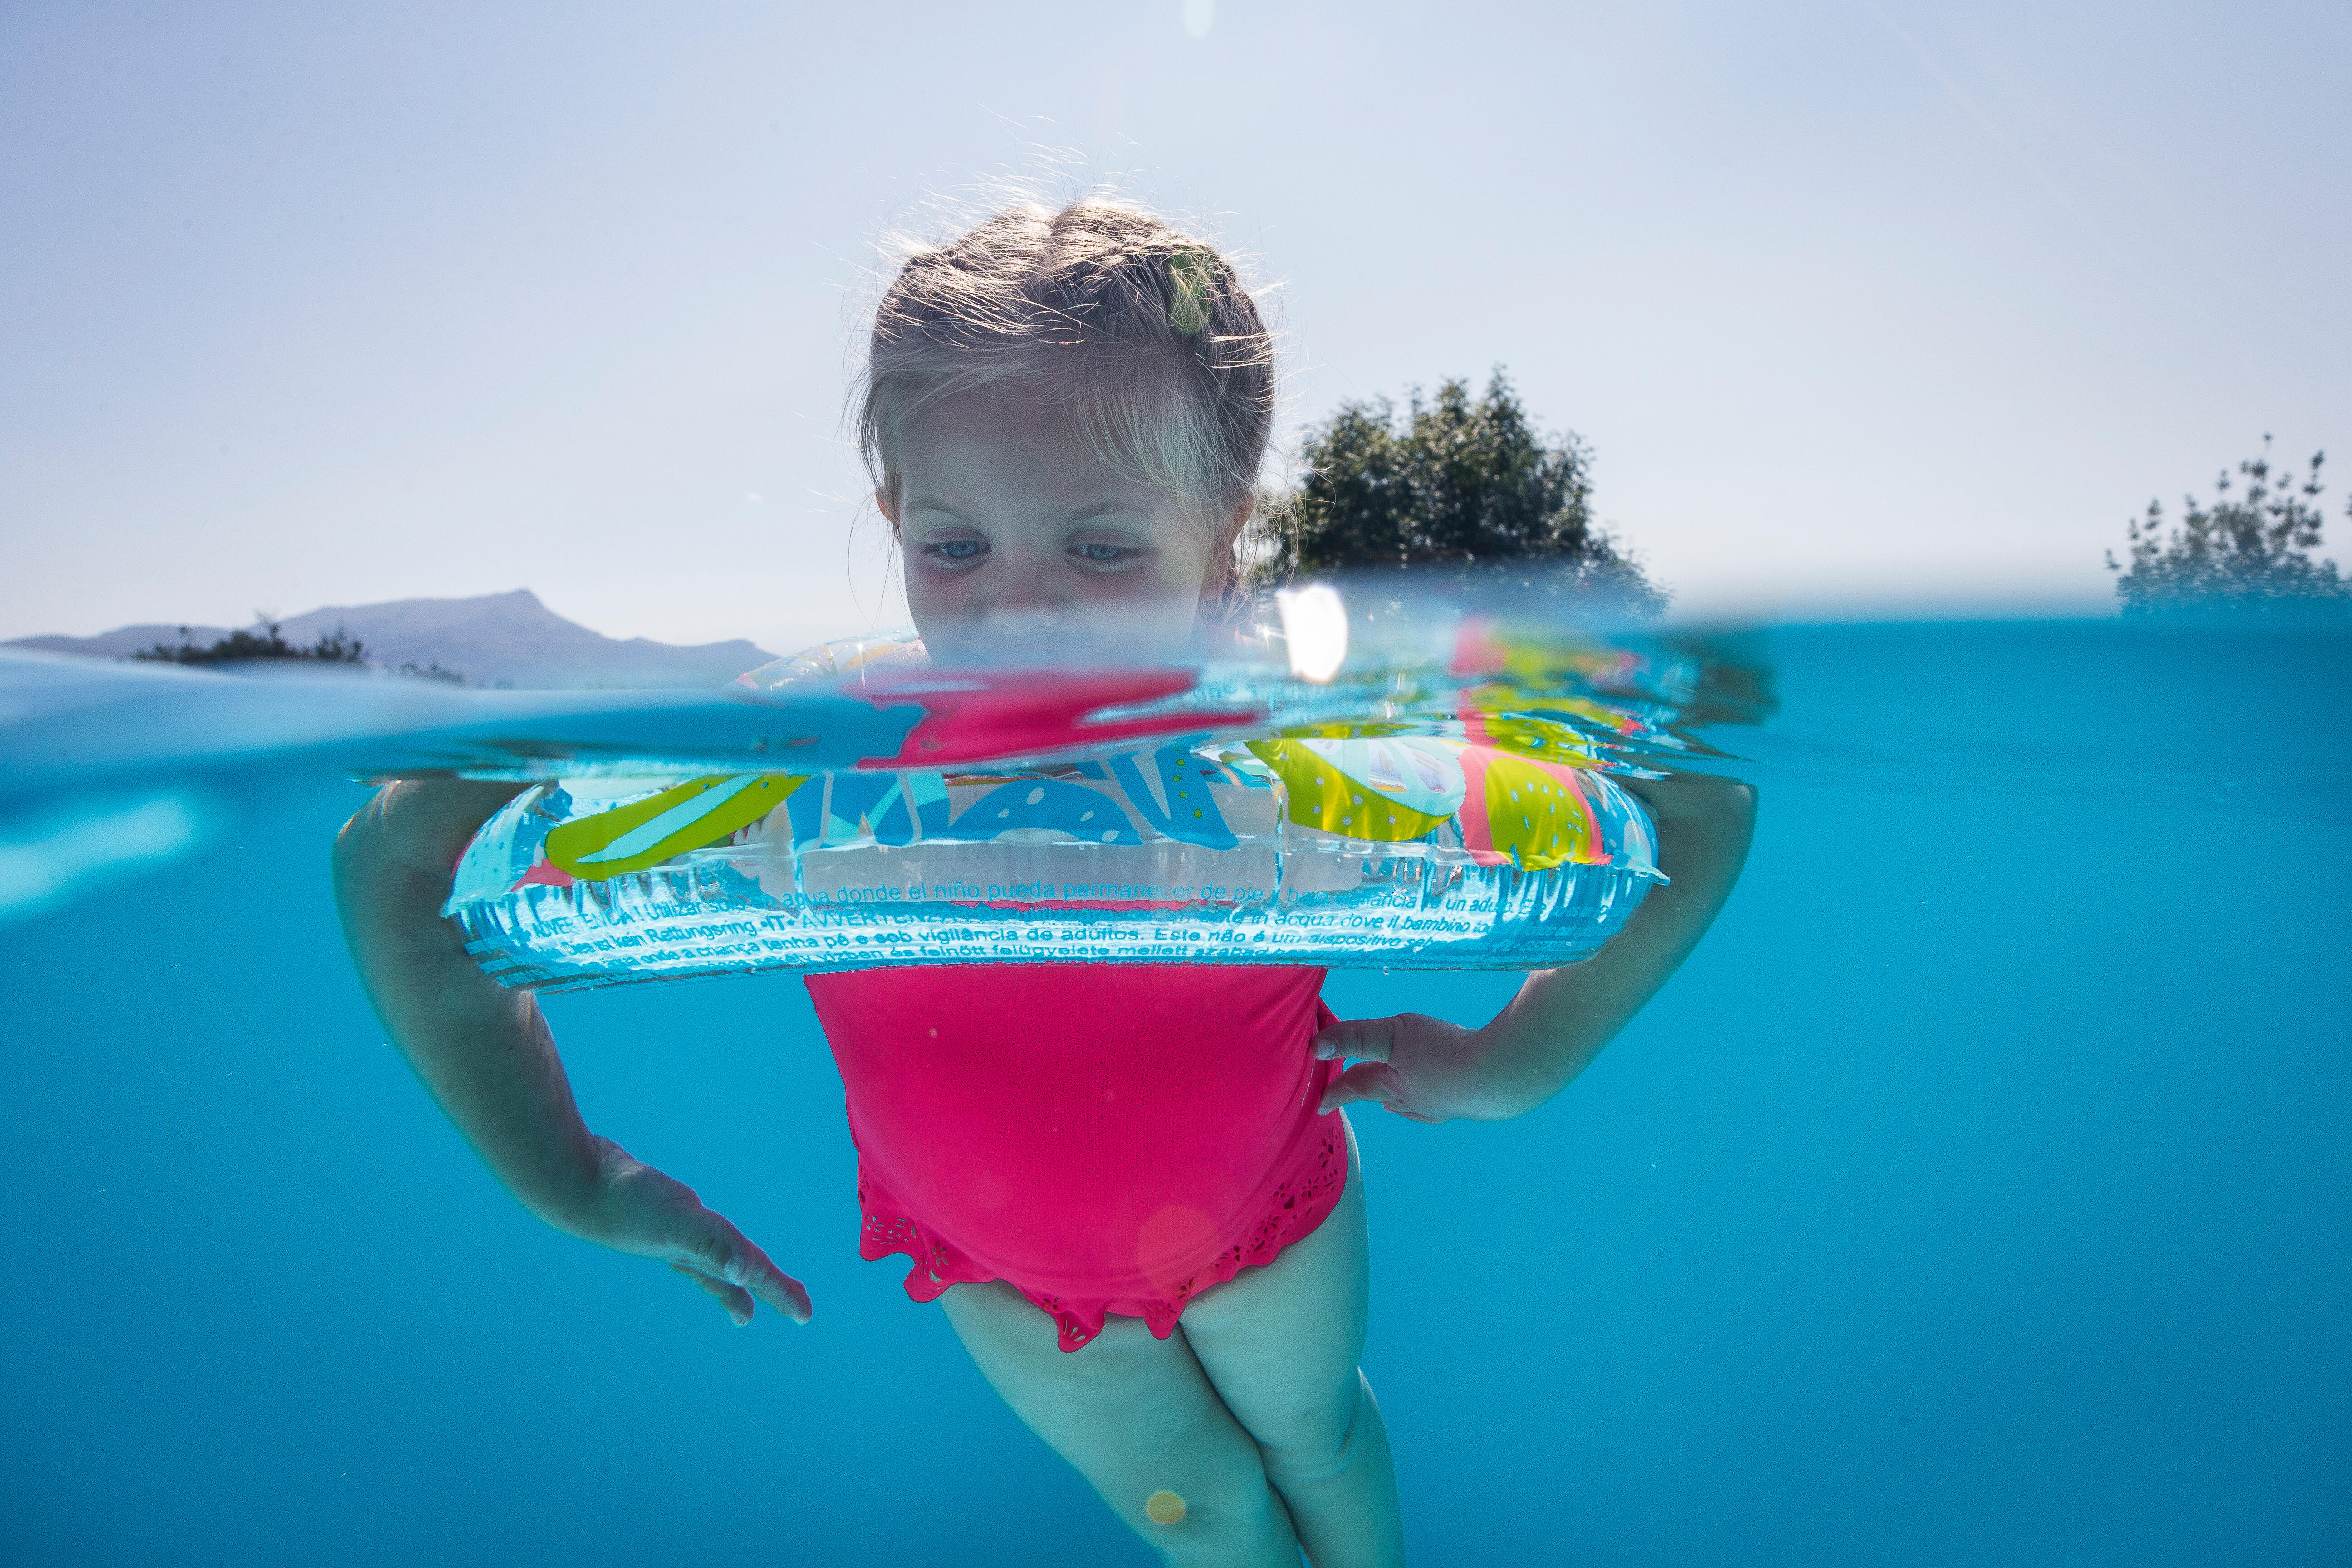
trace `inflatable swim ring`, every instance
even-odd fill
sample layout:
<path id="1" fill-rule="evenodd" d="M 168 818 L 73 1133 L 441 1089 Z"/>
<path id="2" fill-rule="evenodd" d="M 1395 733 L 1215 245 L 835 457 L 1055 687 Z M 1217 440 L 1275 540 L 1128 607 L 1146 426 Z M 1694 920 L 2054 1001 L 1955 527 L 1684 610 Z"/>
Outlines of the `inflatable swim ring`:
<path id="1" fill-rule="evenodd" d="M 1420 968 L 1536 968 L 1589 958 L 1630 916 L 1658 873 L 1653 824 L 1641 803 L 1606 774 L 1580 765 L 1573 731 L 1538 719 L 1463 715 L 1459 736 L 1387 732 L 1398 725 L 1323 726 L 1236 740 L 1162 733 L 1039 764 L 553 779 L 532 785 L 488 821 L 462 855 L 446 907 L 485 971 L 509 986 L 557 990 L 759 971 L 812 972 L 907 964 L 1060 961 L 1280 963 Z M 1091 704 L 1107 735 L 1119 736 L 1118 692 L 1075 680 L 1012 688 L 933 677 L 909 634 L 826 645 L 741 678 L 759 692 L 817 681 L 849 689 L 886 670 L 898 677 L 875 702 L 923 703 L 938 748 L 1015 752 L 1039 709 L 1065 739 L 1071 701 Z"/>

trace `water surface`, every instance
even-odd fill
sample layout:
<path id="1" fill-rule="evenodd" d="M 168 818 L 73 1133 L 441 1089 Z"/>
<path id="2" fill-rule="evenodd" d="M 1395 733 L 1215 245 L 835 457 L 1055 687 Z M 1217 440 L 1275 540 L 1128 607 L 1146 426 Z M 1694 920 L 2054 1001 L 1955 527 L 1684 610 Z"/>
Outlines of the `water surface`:
<path id="1" fill-rule="evenodd" d="M 1566 1095 L 1519 1122 L 1429 1128 L 1360 1113 L 1376 1262 L 1369 1371 L 1393 1430 L 1417 1563 L 2311 1564 L 2352 1558 L 2352 1011 L 2342 977 L 2352 969 L 2352 641 L 2340 635 L 2077 624 L 1779 627 L 1744 641 L 1780 702 L 1769 722 L 1703 731 L 1763 794 L 1757 852 L 1722 921 L 1678 977 Z M 839 1087 L 800 985 L 773 976 L 548 999 L 590 1122 L 696 1187 L 813 1289 L 816 1321 L 740 1330 L 666 1269 L 575 1243 L 530 1221 L 484 1173 L 390 1051 L 352 975 L 327 897 L 326 842 L 365 795 L 317 751 L 257 742 L 172 771 L 129 740 L 103 769 L 68 747 L 23 797 L 56 813 L 182 803 L 182 826 L 149 817 L 155 852 L 55 886 L 0 932 L 0 1179 L 12 1198 L 0 1276 L 0 1556 L 28 1564 L 773 1560 L 1147 1563 L 1149 1556 L 986 1390 L 936 1310 L 906 1300 L 894 1263 L 862 1264 Z M 1335 972 L 1326 994 L 1343 1016 L 1414 1009 L 1481 1023 L 1510 993 L 1507 975 Z"/>

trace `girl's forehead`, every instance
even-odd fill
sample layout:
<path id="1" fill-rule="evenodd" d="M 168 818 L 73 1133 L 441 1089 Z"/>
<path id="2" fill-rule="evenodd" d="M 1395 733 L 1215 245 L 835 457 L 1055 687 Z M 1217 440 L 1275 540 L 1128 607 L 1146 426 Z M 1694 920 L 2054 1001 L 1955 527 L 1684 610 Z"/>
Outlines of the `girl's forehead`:
<path id="1" fill-rule="evenodd" d="M 980 388 L 940 398 L 918 410 L 903 430 L 902 443 L 918 447 L 951 447 L 963 445 L 1021 446 L 1084 445 L 1079 420 L 1068 407 L 1040 398 Z"/>
<path id="2" fill-rule="evenodd" d="M 908 424 L 897 456 L 905 503 L 911 510 L 931 508 L 952 510 L 1017 500 L 1026 511 L 1042 504 L 1076 521 L 1087 514 L 1157 512 L 1171 504 L 1157 489 L 1097 450 L 1068 411 L 1031 401 L 970 394 L 942 401 Z"/>

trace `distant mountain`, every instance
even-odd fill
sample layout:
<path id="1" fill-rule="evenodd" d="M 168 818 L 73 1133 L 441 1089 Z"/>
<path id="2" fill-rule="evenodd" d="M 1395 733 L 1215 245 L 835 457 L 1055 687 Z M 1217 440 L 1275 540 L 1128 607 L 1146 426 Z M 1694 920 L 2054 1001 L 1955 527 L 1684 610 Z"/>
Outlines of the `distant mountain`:
<path id="1" fill-rule="evenodd" d="M 552 613 L 528 589 L 461 599 L 414 599 L 363 605 L 325 607 L 280 621 L 281 635 L 291 644 L 307 645 L 340 628 L 362 641 L 371 663 L 394 668 L 410 664 L 456 672 L 470 685 L 532 689 L 709 687 L 720 684 L 776 657 L 743 639 L 682 647 L 641 638 L 612 639 Z M 104 658 L 122 658 L 157 645 L 207 647 L 229 633 L 226 627 L 140 624 L 88 637 L 34 636 L 0 645 Z"/>

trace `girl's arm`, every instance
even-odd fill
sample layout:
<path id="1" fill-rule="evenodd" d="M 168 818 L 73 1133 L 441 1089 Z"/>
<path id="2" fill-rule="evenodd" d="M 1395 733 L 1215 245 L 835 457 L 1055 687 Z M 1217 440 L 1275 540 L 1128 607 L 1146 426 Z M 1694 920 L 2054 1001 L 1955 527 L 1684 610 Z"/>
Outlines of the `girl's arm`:
<path id="1" fill-rule="evenodd" d="M 515 785 L 436 780 L 397 783 L 384 788 L 341 829 L 334 851 L 335 889 L 344 928 L 362 981 L 383 1022 L 418 1077 L 498 1177 L 533 1215 L 564 1231 L 626 1252 L 663 1259 L 719 1300 L 739 1324 L 751 1321 L 755 1298 L 796 1321 L 807 1321 L 811 1309 L 805 1291 L 721 1216 L 703 1207 L 692 1191 L 589 1131 L 580 1116 L 553 1041 L 534 997 L 499 985 L 478 970 L 455 926 L 441 916 L 457 858 L 482 823 L 518 791 Z"/>
<path id="2" fill-rule="evenodd" d="M 1513 1001 L 1485 1028 L 1474 1031 L 1421 1014 L 1336 1023 L 1316 1037 L 1317 1057 L 1361 1058 L 1330 1085 L 1321 1105 L 1325 1110 L 1357 1100 L 1374 1100 L 1416 1121 L 1500 1120 L 1521 1115 L 1549 1100 L 1569 1083 L 1663 985 L 1707 930 L 1738 879 L 1752 837 L 1756 795 L 1748 785 L 1704 775 L 1685 775 L 1666 781 L 1617 780 L 1649 805 L 1659 831 L 1660 868 L 1672 881 L 1653 889 L 1622 931 L 1592 959 L 1572 966 L 1532 972 Z"/>

